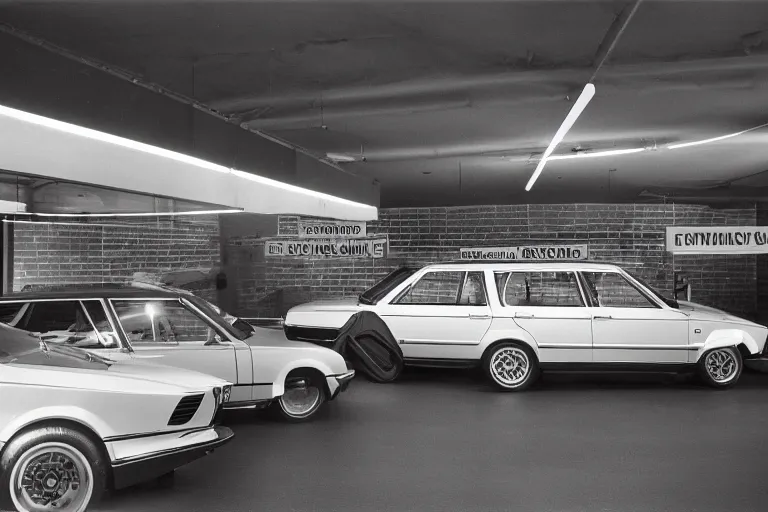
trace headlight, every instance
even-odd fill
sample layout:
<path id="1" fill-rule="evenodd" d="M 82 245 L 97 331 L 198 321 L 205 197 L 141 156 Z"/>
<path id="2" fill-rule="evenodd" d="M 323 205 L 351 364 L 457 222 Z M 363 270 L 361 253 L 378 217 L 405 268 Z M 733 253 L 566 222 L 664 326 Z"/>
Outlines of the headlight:
<path id="1" fill-rule="evenodd" d="M 232 385 L 228 385 L 224 386 L 222 396 L 223 394 L 223 403 L 226 403 L 230 401 Z"/>

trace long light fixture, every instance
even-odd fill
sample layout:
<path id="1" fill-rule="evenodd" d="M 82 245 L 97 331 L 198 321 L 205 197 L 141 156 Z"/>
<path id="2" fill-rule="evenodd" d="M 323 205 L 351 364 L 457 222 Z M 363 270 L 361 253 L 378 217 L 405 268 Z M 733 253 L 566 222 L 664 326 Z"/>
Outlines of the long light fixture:
<path id="1" fill-rule="evenodd" d="M 739 136 L 762 128 L 768 127 L 768 123 L 764 123 L 764 124 L 747 129 L 739 132 L 733 133 L 726 135 L 702 140 L 684 143 L 675 144 L 667 146 L 669 150 L 670 149 L 676 149 L 700 145 L 716 142 Z"/>
<path id="2" fill-rule="evenodd" d="M 596 152 L 581 152 L 572 154 L 558 155 L 553 155 L 548 158 L 549 161 L 558 160 L 590 158 L 614 156 L 638 153 L 648 150 L 644 147 L 642 148 L 623 149 L 602 151 Z"/>
<path id="3" fill-rule="evenodd" d="M 50 218 L 110 218 L 133 217 L 153 217 L 176 216 L 213 215 L 221 214 L 242 213 L 243 209 L 222 209 L 220 210 L 200 210 L 173 212 L 152 212 L 122 213 L 46 213 L 24 212 L 13 212 L 14 215 L 23 215 Z"/>
<path id="4" fill-rule="evenodd" d="M 583 90 L 548 146 L 526 186 L 526 191 L 530 191 L 544 168 L 551 154 L 557 146 L 563 139 L 594 96 L 595 94 L 595 85 L 588 83 Z"/>
<path id="5" fill-rule="evenodd" d="M 220 165 L 187 155 L 91 129 L 26 112 L 0 105 L 0 115 L 9 117 L 33 124 L 111 144 L 189 164 L 212 171 L 236 176 L 313 197 L 347 205 L 364 208 L 375 208 L 374 206 L 352 201 L 335 196 L 292 185 Z"/>

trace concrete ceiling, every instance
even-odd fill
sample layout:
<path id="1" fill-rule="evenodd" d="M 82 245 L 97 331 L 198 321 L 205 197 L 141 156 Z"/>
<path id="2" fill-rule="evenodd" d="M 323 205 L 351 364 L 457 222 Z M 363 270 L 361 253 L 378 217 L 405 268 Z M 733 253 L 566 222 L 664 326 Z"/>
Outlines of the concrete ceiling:
<path id="1" fill-rule="evenodd" d="M 68 49 L 120 67 L 200 101 L 254 127 L 315 151 L 366 158 L 343 167 L 381 182 L 381 207 L 530 202 L 655 200 L 657 195 L 679 193 L 689 197 L 761 199 L 768 187 L 768 128 L 713 144 L 671 151 L 665 149 L 667 143 L 717 137 L 768 122 L 768 1 L 643 1 L 607 61 L 594 79 L 597 94 L 558 150 L 657 147 L 656 151 L 607 158 L 551 161 L 531 193 L 523 190 L 538 160 L 592 72 L 595 55 L 615 19 L 629 3 L 625 1 L 394 2 L 369 0 L 252 2 L 210 1 L 0 2 L 0 20 Z"/>

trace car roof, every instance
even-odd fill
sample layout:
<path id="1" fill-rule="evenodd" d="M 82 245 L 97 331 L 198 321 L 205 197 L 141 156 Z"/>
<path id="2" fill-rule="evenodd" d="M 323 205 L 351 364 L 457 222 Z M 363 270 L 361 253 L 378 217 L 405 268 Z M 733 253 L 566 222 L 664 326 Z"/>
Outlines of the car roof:
<path id="1" fill-rule="evenodd" d="M 483 261 L 466 260 L 462 261 L 440 262 L 424 266 L 424 268 L 439 269 L 461 269 L 469 267 L 481 270 L 503 270 L 509 268 L 533 267 L 538 266 L 543 268 L 552 269 L 596 271 L 614 271 L 621 268 L 620 266 L 612 263 L 580 260 L 568 261 L 547 261 L 525 260 Z"/>
<path id="2" fill-rule="evenodd" d="M 171 298 L 177 298 L 185 295 L 174 291 L 156 288 L 122 287 L 105 287 L 103 288 L 94 287 L 90 288 L 79 288 L 68 290 L 16 292 L 0 297 L 0 302 L 27 300 L 78 299 L 122 299 Z"/>

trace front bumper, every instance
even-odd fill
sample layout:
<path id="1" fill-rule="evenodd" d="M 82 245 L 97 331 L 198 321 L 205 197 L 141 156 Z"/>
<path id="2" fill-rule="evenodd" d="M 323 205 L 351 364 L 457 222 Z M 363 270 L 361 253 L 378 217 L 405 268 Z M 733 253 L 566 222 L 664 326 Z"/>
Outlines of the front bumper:
<path id="1" fill-rule="evenodd" d="M 192 436 L 199 437 L 202 441 L 117 460 L 112 462 L 113 484 L 115 490 L 131 486 L 143 481 L 150 480 L 170 472 L 208 454 L 216 448 L 230 441 L 234 435 L 231 429 L 221 426 L 214 426 L 204 430 L 190 432 L 180 437 Z"/>
<path id="2" fill-rule="evenodd" d="M 347 389 L 351 381 L 355 375 L 355 370 L 350 370 L 344 373 L 327 377 L 328 384 L 331 391 L 331 395 L 330 400 L 335 399 L 339 394 Z"/>
<path id="3" fill-rule="evenodd" d="M 768 355 L 763 354 L 758 356 L 743 360 L 745 365 L 749 369 L 763 373 L 768 373 Z"/>

